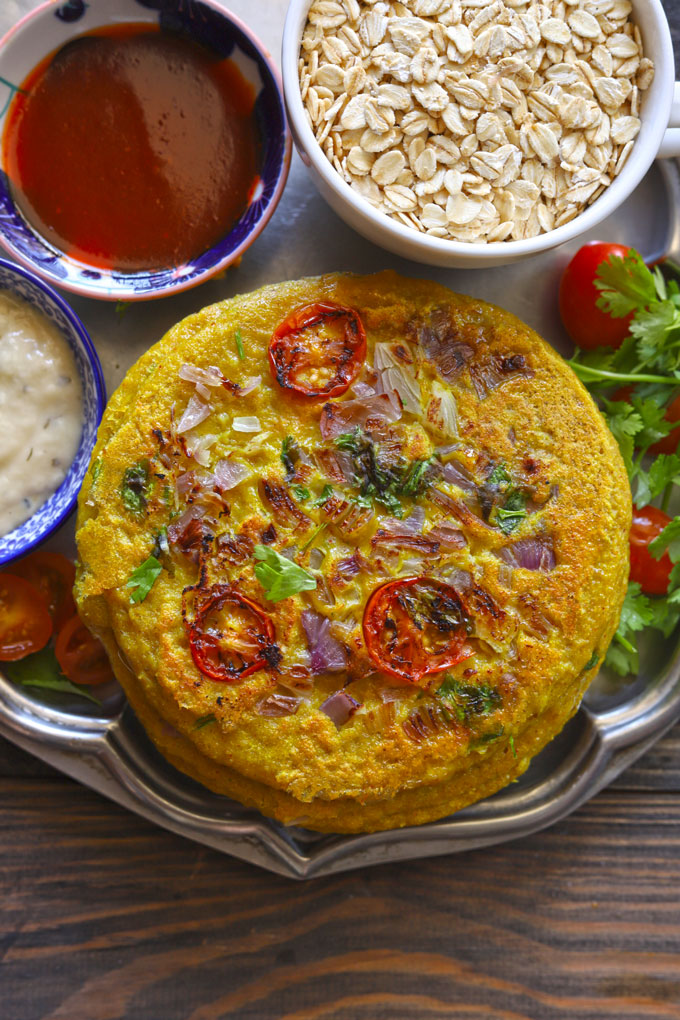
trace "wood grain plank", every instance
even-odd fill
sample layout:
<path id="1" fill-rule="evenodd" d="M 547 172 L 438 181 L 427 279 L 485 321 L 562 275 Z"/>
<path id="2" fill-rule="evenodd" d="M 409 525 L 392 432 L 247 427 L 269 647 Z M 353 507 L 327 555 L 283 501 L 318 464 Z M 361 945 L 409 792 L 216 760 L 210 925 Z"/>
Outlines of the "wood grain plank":
<path id="1" fill-rule="evenodd" d="M 606 792 L 552 830 L 500 847 L 427 861 L 386 866 L 297 885 L 163 832 L 72 783 L 22 779 L 0 781 L 3 823 L 0 833 L 0 982 L 4 1015 L 13 1020 L 154 1020 L 164 1017 L 215 1020 L 221 1017 L 354 1020 L 415 1017 L 496 1018 L 506 1020 L 637 1020 L 680 1016 L 680 798 L 669 793 Z"/>

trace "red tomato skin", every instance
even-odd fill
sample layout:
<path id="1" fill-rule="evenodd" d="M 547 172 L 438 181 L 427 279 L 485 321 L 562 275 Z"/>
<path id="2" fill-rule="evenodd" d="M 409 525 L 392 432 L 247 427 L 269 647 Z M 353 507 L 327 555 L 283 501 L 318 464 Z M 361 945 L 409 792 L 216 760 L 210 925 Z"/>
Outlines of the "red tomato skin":
<path id="1" fill-rule="evenodd" d="M 680 441 L 680 427 L 674 429 L 666 436 L 652 445 L 649 449 L 651 453 L 656 455 L 661 453 L 672 454 L 676 452 Z M 668 406 L 666 410 L 665 417 L 668 421 L 675 422 L 680 422 L 680 393 Z"/>
<path id="2" fill-rule="evenodd" d="M 95 685 L 112 680 L 114 676 L 103 645 L 84 625 L 76 613 L 64 624 L 56 638 L 55 647 L 55 655 L 62 671 L 73 683 L 83 685 Z"/>
<path id="3" fill-rule="evenodd" d="M 658 560 L 653 557 L 648 548 L 651 541 L 657 537 L 672 519 L 657 507 L 646 506 L 639 509 L 634 506 L 632 527 L 630 533 L 630 581 L 639 583 L 643 592 L 648 595 L 663 595 L 667 594 L 670 575 L 673 565 L 667 553 Z"/>
<path id="4" fill-rule="evenodd" d="M 53 621 L 54 632 L 58 632 L 68 619 L 77 612 L 72 593 L 75 576 L 75 564 L 61 554 L 43 550 L 28 554 L 12 566 L 12 572 L 28 581 L 38 590 L 45 601 Z"/>
<path id="5" fill-rule="evenodd" d="M 559 310 L 564 327 L 576 346 L 586 349 L 592 349 L 603 346 L 618 348 L 628 334 L 632 315 L 622 318 L 614 318 L 597 307 L 596 303 L 600 295 L 594 283 L 598 267 L 612 255 L 624 257 L 630 249 L 625 246 L 600 242 L 590 242 L 579 249 L 567 266 L 562 277 L 559 290 Z"/>
<path id="6" fill-rule="evenodd" d="M 52 622 L 46 603 L 37 589 L 25 579 L 7 572 L 0 574 L 0 661 L 17 661 L 43 648 L 47 643 L 52 633 Z"/>

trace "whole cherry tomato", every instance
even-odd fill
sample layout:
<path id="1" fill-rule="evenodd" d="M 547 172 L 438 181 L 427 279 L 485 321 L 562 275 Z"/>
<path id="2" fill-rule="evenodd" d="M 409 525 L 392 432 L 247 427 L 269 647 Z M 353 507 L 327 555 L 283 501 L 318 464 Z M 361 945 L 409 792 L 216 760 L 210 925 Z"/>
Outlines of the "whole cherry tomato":
<path id="1" fill-rule="evenodd" d="M 47 644 L 52 632 L 52 622 L 46 603 L 37 589 L 25 579 L 9 573 L 1 573 L 0 578 L 0 661 L 15 661 L 41 649 Z"/>
<path id="2" fill-rule="evenodd" d="M 596 302 L 601 295 L 594 283 L 599 266 L 613 255 L 623 257 L 631 250 L 625 246 L 600 242 L 591 242 L 581 248 L 566 267 L 561 280 L 559 292 L 559 308 L 561 319 L 572 341 L 581 348 L 591 349 L 603 346 L 618 348 L 628 334 L 631 317 L 616 318 L 598 308 Z"/>
<path id="3" fill-rule="evenodd" d="M 640 509 L 634 508 L 632 525 L 630 533 L 630 580 L 639 583 L 643 592 L 648 595 L 663 595 L 667 593 L 670 574 L 673 566 L 667 552 L 658 561 L 649 551 L 649 545 L 672 520 L 667 514 L 653 506 L 646 506 Z"/>
<path id="4" fill-rule="evenodd" d="M 55 655 L 64 674 L 74 683 L 84 685 L 96 685 L 113 679 L 113 673 L 103 645 L 87 628 L 76 614 L 65 623 L 58 635 L 55 644 Z"/>
<path id="5" fill-rule="evenodd" d="M 365 607 L 363 622 L 364 638 L 369 655 L 380 670 L 416 684 L 425 676 L 442 672 L 473 654 L 467 643 L 467 619 L 460 597 L 451 585 L 426 577 L 415 577 L 388 582 L 375 589 Z"/>
<path id="6" fill-rule="evenodd" d="M 366 355 L 366 336 L 363 323 L 355 310 L 331 302 L 322 302 L 301 307 L 290 313 L 273 332 L 268 352 L 271 373 L 278 385 L 302 397 L 315 398 L 337 397 L 346 392 L 360 370 Z"/>
<path id="7" fill-rule="evenodd" d="M 39 551 L 30 554 L 12 565 L 10 572 L 25 579 L 37 589 L 44 599 L 53 622 L 55 632 L 59 630 L 68 619 L 76 613 L 76 609 L 72 594 L 75 577 L 75 564 L 60 553 L 45 551 Z"/>

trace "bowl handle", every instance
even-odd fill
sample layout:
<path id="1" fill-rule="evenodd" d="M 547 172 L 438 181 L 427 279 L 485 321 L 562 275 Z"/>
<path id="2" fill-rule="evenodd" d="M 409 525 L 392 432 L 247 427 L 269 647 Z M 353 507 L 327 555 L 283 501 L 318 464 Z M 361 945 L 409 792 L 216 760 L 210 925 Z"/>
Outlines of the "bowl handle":
<path id="1" fill-rule="evenodd" d="M 658 154 L 658 158 L 673 158 L 680 157 L 680 82 L 675 82 L 669 125 L 663 137 Z"/>

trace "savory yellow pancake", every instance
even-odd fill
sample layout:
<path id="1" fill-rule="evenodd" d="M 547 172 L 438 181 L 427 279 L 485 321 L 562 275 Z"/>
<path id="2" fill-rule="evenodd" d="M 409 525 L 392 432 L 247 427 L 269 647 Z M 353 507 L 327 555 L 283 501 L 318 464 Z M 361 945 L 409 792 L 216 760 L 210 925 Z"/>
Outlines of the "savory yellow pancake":
<path id="1" fill-rule="evenodd" d="M 174 765 L 207 786 L 287 823 L 336 832 L 372 831 L 438 819 L 499 789 L 515 778 L 575 712 L 616 628 L 627 580 L 630 491 L 618 448 L 587 392 L 558 354 L 510 313 L 436 285 L 387 272 L 368 277 L 335 274 L 276 285 L 211 306 L 183 320 L 133 366 L 107 407 L 79 505 L 77 599 L 81 615 L 106 646 L 114 670 L 151 739 Z"/>

